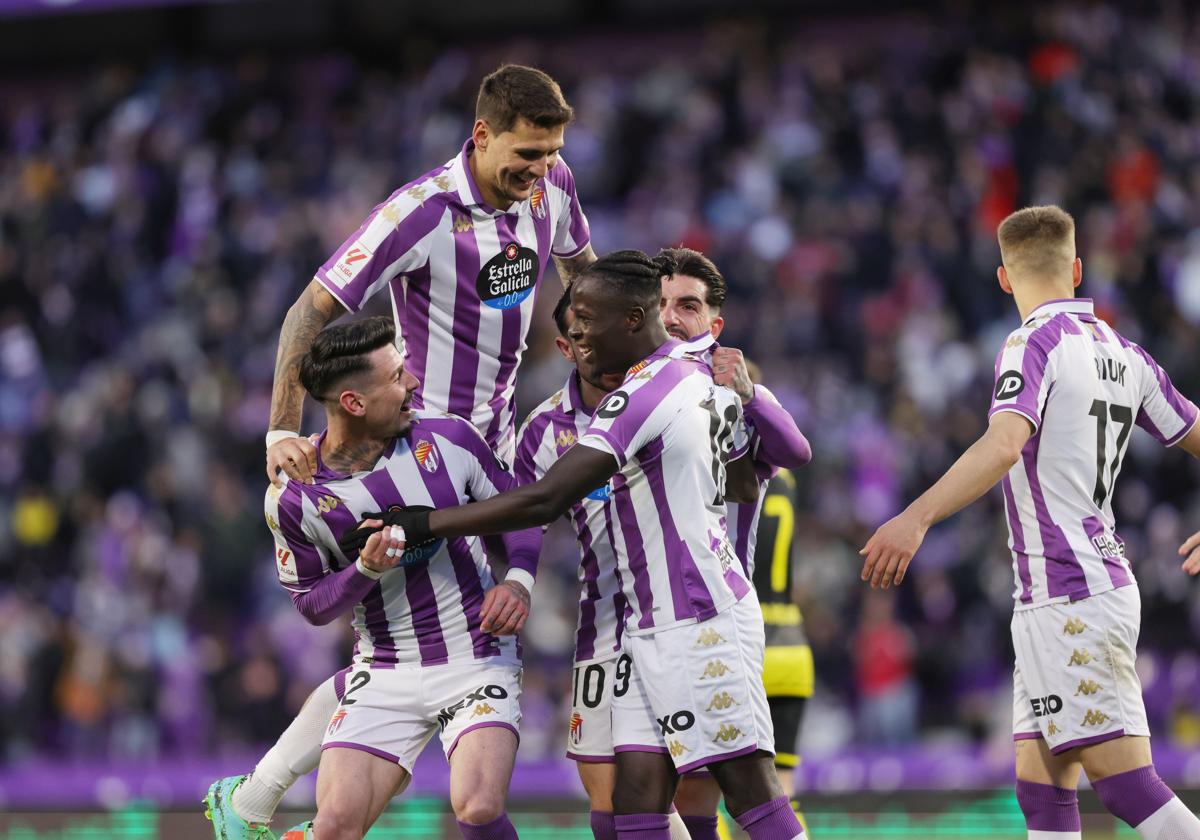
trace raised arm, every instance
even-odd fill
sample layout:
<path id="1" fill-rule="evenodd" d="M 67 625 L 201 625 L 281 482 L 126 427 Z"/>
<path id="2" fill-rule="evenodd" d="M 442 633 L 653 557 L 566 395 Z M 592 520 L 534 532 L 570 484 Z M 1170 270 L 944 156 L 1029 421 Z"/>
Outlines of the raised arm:
<path id="1" fill-rule="evenodd" d="M 1179 554 L 1185 558 L 1182 567 L 1184 571 L 1193 576 L 1200 574 L 1200 531 L 1197 531 L 1182 544 L 1179 549 Z M 1194 457 L 1200 459 L 1200 422 L 1195 422 L 1183 438 L 1178 441 L 1177 446 Z"/>
<path id="2" fill-rule="evenodd" d="M 928 528 L 955 513 L 981 496 L 1001 479 L 1017 461 L 1034 428 L 1026 418 L 1012 411 L 1002 411 L 993 415 L 987 430 L 950 468 L 934 485 L 897 516 L 880 526 L 860 552 L 865 557 L 861 578 L 885 589 L 902 581 L 908 565 L 922 542 Z"/>
<path id="3" fill-rule="evenodd" d="M 273 386 L 269 430 L 299 433 L 305 392 L 299 381 L 299 363 L 320 330 L 346 310 L 318 281 L 313 279 L 287 313 L 280 334 Z M 317 468 L 315 448 L 307 439 L 300 437 L 285 437 L 270 444 L 267 451 L 266 468 L 268 479 L 278 487 L 283 483 L 277 472 L 281 469 L 292 479 L 309 483 Z"/>
<path id="4" fill-rule="evenodd" d="M 574 280 L 587 266 L 596 261 L 597 257 L 590 243 L 579 254 L 567 258 L 555 256 L 554 260 L 559 276 L 564 288 L 570 286 Z"/>

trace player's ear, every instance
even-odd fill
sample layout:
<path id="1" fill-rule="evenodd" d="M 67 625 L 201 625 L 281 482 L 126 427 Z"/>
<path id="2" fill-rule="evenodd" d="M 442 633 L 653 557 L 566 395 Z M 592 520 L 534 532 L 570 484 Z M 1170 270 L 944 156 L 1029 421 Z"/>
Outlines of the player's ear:
<path id="1" fill-rule="evenodd" d="M 342 391 L 339 395 L 338 402 L 343 411 L 352 416 L 359 417 L 365 415 L 365 404 L 360 393 L 348 389 Z"/>
<path id="2" fill-rule="evenodd" d="M 1077 287 L 1081 284 L 1082 276 L 1082 260 L 1078 256 L 1074 259 L 1072 269 L 1073 287 Z"/>
<path id="3" fill-rule="evenodd" d="M 571 349 L 569 342 L 564 339 L 560 336 L 556 336 L 554 340 L 556 347 L 562 356 L 568 361 L 574 363 L 573 351 Z"/>
<path id="4" fill-rule="evenodd" d="M 724 322 L 723 317 L 718 315 L 713 320 L 711 326 L 711 332 L 714 338 L 718 338 L 723 329 Z"/>
<path id="5" fill-rule="evenodd" d="M 482 119 L 477 119 L 472 130 L 472 139 L 477 149 L 485 152 L 491 135 L 489 127 L 486 121 Z"/>
<path id="6" fill-rule="evenodd" d="M 630 332 L 637 332 L 643 327 L 646 321 L 646 314 L 644 309 L 640 306 L 635 305 L 627 311 L 626 318 L 626 323 Z"/>
<path id="7" fill-rule="evenodd" d="M 1007 274 L 1006 268 L 1002 265 L 997 268 L 997 276 L 999 284 L 1002 290 L 1009 295 L 1013 294 L 1011 283 Z"/>

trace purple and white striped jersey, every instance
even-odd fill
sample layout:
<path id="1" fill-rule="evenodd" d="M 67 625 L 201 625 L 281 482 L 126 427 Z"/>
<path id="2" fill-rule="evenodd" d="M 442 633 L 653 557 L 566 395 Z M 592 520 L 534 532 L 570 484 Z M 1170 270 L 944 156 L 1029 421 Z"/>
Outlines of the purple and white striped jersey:
<path id="1" fill-rule="evenodd" d="M 575 529 L 581 554 L 578 576 L 580 587 L 579 610 L 574 658 L 576 663 L 608 660 L 620 652 L 626 606 L 613 543 L 615 510 L 611 502 L 612 486 L 611 480 L 571 507 L 567 515 Z M 573 371 L 565 386 L 539 405 L 526 419 L 518 435 L 515 471 L 518 483 L 527 484 L 537 480 L 584 435 L 592 419 L 592 414 L 583 404 L 577 374 Z"/>
<path id="2" fill-rule="evenodd" d="M 766 489 L 771 479 L 778 473 L 778 469 L 758 459 L 757 454 L 761 441 L 753 424 L 748 419 L 746 424 L 751 456 L 755 458 L 754 465 L 759 481 L 759 495 L 754 503 L 728 503 L 727 529 L 736 554 L 748 579 L 753 580 L 758 525 L 766 495 Z M 768 389 L 760 385 L 756 387 L 756 399 L 768 399 L 778 405 L 778 401 Z"/>
<path id="3" fill-rule="evenodd" d="M 573 174 L 562 159 L 535 187 L 530 197 L 502 212 L 487 205 L 471 175 L 468 160 L 474 146 L 469 139 L 459 155 L 391 194 L 317 272 L 315 278 L 350 311 L 359 311 L 368 299 L 386 285 L 390 290 L 394 314 L 407 346 L 409 371 L 424 383 L 413 405 L 470 419 L 493 448 L 510 460 L 514 437 L 513 378 L 526 346 L 538 286 L 551 256 L 570 257 L 581 253 L 591 241 L 588 225 L 576 195 Z"/>
<path id="4" fill-rule="evenodd" d="M 746 596 L 751 587 L 727 537 L 724 500 L 725 464 L 745 453 L 747 444 L 740 400 L 732 390 L 715 384 L 707 360 L 672 338 L 630 370 L 622 386 L 604 399 L 579 443 L 614 455 L 620 471 L 613 476 L 611 534 L 624 594 L 629 606 L 625 632 L 636 635 L 709 619 Z"/>
<path id="5" fill-rule="evenodd" d="M 994 397 L 989 417 L 1004 410 L 1020 414 L 1034 426 L 1034 433 L 1002 483 L 1014 563 L 1016 610 L 1059 601 L 1074 601 L 1135 582 L 1112 512 L 1112 492 L 1134 422 L 1168 447 L 1179 441 L 1197 420 L 1197 407 L 1182 396 L 1150 355 L 1095 317 L 1090 299 L 1053 300 L 1037 308 L 1020 328 L 1010 334 L 997 359 Z"/>
<path id="6" fill-rule="evenodd" d="M 387 510 L 392 506 L 421 505 L 445 507 L 488 498 L 515 486 L 515 479 L 498 461 L 476 429 L 464 419 L 415 411 L 412 428 L 388 447 L 372 470 L 349 475 L 334 473 L 319 458 L 313 485 L 289 480 L 281 491 L 271 485 L 266 494 L 265 513 L 276 542 L 277 574 L 282 585 L 294 595 L 311 591 L 323 578 L 353 564 L 358 557 L 343 555 L 337 540 L 359 522 L 365 512 Z M 423 666 L 496 657 L 501 661 L 519 661 L 514 636 L 496 637 L 480 630 L 480 612 L 485 594 L 495 583 L 479 538 L 445 538 L 424 549 L 406 549 L 403 564 L 383 573 L 353 610 L 352 625 L 356 635 L 355 659 L 381 669 L 418 661 Z"/>

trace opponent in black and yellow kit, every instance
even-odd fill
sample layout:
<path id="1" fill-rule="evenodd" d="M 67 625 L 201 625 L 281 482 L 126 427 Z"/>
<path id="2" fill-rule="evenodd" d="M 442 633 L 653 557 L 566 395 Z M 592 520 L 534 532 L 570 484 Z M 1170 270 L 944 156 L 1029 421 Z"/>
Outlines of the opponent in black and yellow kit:
<path id="1" fill-rule="evenodd" d="M 806 698 L 813 694 L 814 682 L 813 656 L 804 631 L 802 614 L 792 595 L 793 575 L 792 570 L 797 502 L 796 480 L 789 470 L 781 470 L 766 486 L 757 534 L 753 580 L 763 613 L 766 645 L 763 679 L 768 699 L 775 734 L 776 766 L 781 769 L 780 778 L 789 797 L 793 794 L 791 771 L 800 763 L 796 748 Z"/>

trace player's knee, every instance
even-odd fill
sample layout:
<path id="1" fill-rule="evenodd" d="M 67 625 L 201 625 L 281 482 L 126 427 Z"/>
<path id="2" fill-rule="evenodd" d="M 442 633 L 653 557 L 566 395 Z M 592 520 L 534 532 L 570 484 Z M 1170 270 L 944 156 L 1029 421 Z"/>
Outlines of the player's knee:
<path id="1" fill-rule="evenodd" d="M 753 808 L 783 796 L 770 754 L 760 752 L 751 757 L 721 762 L 709 767 L 719 784 L 724 796 L 727 810 L 735 817 Z"/>
<path id="2" fill-rule="evenodd" d="M 628 773 L 623 766 L 618 772 L 612 796 L 613 812 L 620 814 L 647 813 L 666 813 L 670 806 L 673 790 L 669 774 L 651 766 L 640 764 L 634 766 Z"/>
<path id="3" fill-rule="evenodd" d="M 313 835 L 321 840 L 362 840 L 365 834 L 365 828 L 362 815 L 350 812 L 335 805 L 328 805 L 318 811 L 313 821 Z"/>
<path id="4" fill-rule="evenodd" d="M 505 812 L 506 805 L 504 795 L 498 791 L 474 790 L 453 798 L 452 804 L 457 820 L 474 825 L 483 825 L 496 819 Z"/>

